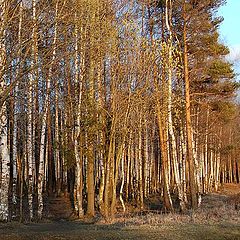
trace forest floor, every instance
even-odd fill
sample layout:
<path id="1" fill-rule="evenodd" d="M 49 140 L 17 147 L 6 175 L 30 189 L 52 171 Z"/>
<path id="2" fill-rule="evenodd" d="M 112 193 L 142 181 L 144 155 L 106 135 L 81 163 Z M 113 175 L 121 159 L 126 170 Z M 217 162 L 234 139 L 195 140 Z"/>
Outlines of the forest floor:
<path id="1" fill-rule="evenodd" d="M 99 220 L 94 223 L 95 224 L 77 220 L 73 221 L 59 220 L 61 221 L 48 221 L 40 223 L 22 224 L 16 223 L 0 223 L 0 240 L 26 240 L 30 239 L 39 240 L 63 240 L 67 239 L 71 240 L 116 239 L 136 239 L 189 240 L 240 240 L 240 184 L 236 185 L 232 184 L 226 184 L 219 192 L 210 194 L 203 197 L 202 206 L 198 210 L 182 214 L 173 213 L 169 214 L 156 214 L 154 213 L 123 217 L 118 217 L 109 223 Z"/>

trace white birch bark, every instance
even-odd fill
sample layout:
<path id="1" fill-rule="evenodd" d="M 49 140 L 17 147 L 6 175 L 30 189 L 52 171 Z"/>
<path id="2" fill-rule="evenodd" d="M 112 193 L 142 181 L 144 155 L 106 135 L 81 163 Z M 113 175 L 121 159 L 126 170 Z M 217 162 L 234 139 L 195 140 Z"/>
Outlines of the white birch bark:
<path id="1" fill-rule="evenodd" d="M 21 160 L 19 156 L 19 165 L 21 166 L 17 166 L 20 171 L 19 176 L 20 174 L 20 222 L 24 221 L 23 220 L 23 188 L 25 177 L 26 177 L 25 172 L 27 160 L 26 152 L 26 148 L 25 150 L 22 158 Z M 22 64 L 21 65 L 22 45 L 22 31 L 23 13 L 23 3 L 21 0 L 19 7 L 19 17 L 18 36 L 18 43 L 19 47 L 18 56 L 18 64 L 19 64 L 18 68 L 18 72 L 20 73 Z M 20 95 L 19 97 L 19 101 L 21 112 L 23 109 L 23 96 Z M 26 137 L 25 134 L 22 133 L 24 138 Z M 25 142 L 24 144 L 23 143 L 25 149 Z"/>
<path id="2" fill-rule="evenodd" d="M 196 144 L 197 144 L 195 140 L 194 142 L 193 130 L 191 131 L 192 133 L 192 138 L 193 154 L 193 158 L 195 166 L 195 173 L 196 181 L 197 191 L 197 195 L 198 207 L 200 206 L 202 201 L 201 196 L 202 193 L 201 190 L 200 171 L 200 165 L 197 159 L 197 157 Z"/>
<path id="3" fill-rule="evenodd" d="M 79 49 L 78 45 L 79 31 L 77 24 L 77 16 L 75 12 L 75 30 L 74 34 L 75 40 L 75 61 L 74 65 L 75 71 L 75 79 L 74 79 L 76 87 L 79 83 L 79 88 L 77 105 L 76 118 L 76 126 L 74 136 L 74 148 L 76 160 L 76 167 L 75 171 L 76 175 L 76 195 L 77 201 L 75 204 L 75 209 L 78 214 L 78 217 L 83 217 L 84 213 L 82 205 L 82 186 L 83 182 L 82 175 L 82 169 L 83 161 L 82 157 L 79 153 L 79 143 L 81 132 L 81 114 L 82 94 L 83 74 L 81 71 L 81 76 L 79 79 Z M 81 60 L 80 64 L 81 66 L 81 70 L 83 70 L 84 66 L 84 62 L 83 51 L 81 51 L 82 55 L 81 56 Z"/>
<path id="4" fill-rule="evenodd" d="M 127 211 L 126 210 L 125 204 L 123 198 L 123 190 L 125 181 L 124 166 L 125 154 L 126 156 L 125 151 L 126 151 L 125 149 L 125 145 L 124 143 L 123 150 L 123 151 L 121 159 L 121 176 L 122 178 L 120 190 L 120 201 L 122 205 L 123 209 L 123 212 Z"/>
<path id="5" fill-rule="evenodd" d="M 205 138 L 204 145 L 204 167 L 203 171 L 204 183 L 203 181 L 204 187 L 204 193 L 207 193 L 208 191 L 208 133 L 209 117 L 209 108 L 207 109 L 206 124 Z"/>
<path id="6" fill-rule="evenodd" d="M 138 154 L 139 170 L 139 188 L 140 204 L 140 209 L 142 210 L 144 206 L 143 205 L 144 198 L 143 187 L 142 172 L 142 161 L 143 163 L 142 154 L 142 112 L 140 109 L 140 118 L 138 134 Z"/>
<path id="7" fill-rule="evenodd" d="M 216 168 L 215 172 L 216 170 L 215 175 L 215 191 L 218 191 L 220 180 L 220 169 L 221 155 L 220 151 L 221 147 L 221 142 L 222 141 L 218 140 L 219 141 L 217 149 L 216 158 L 216 166 L 215 170 Z M 222 126 L 220 129 L 220 140 L 222 137 Z"/>
<path id="8" fill-rule="evenodd" d="M 180 139 L 182 155 L 181 164 L 181 173 L 180 171 L 181 177 L 181 184 L 183 188 L 183 198 L 185 203 L 187 203 L 187 192 L 186 169 L 186 158 L 187 154 L 186 143 L 184 134 L 183 130 L 182 123 L 180 123 Z"/>
<path id="9" fill-rule="evenodd" d="M 172 112 L 172 84 L 173 58 L 172 54 L 173 50 L 172 41 L 173 41 L 172 37 L 172 33 L 170 27 L 170 23 L 168 23 L 172 20 L 170 19 L 171 13 L 171 9 L 168 8 L 168 6 L 172 7 L 172 3 L 170 0 L 166 0 L 166 23 L 167 29 L 169 33 L 169 38 L 167 46 L 168 58 L 167 66 L 168 72 L 168 126 L 170 140 L 169 138 L 169 144 L 171 141 L 172 151 L 173 168 L 174 172 L 175 180 L 177 187 L 178 193 L 178 197 L 180 201 L 180 206 L 182 210 L 185 208 L 183 193 L 183 190 L 181 185 L 179 167 L 179 163 L 178 159 L 177 154 L 176 140 L 173 127 Z"/>
<path id="10" fill-rule="evenodd" d="M 7 137 L 7 127 L 6 108 L 6 104 L 3 104 L 0 114 L 0 134 L 1 132 L 0 141 L 0 164 L 1 170 L 0 168 L 1 173 L 0 186 L 0 220 L 7 220 L 8 216 L 8 191 L 9 173 L 7 164 L 8 164 L 10 160 L 9 153 Z M 4 85 L 1 81 L 1 89 Z"/>
<path id="11" fill-rule="evenodd" d="M 57 20 L 58 14 L 58 2 L 57 0 L 55 7 L 55 15 L 54 32 L 54 36 L 52 45 L 53 47 L 52 57 L 46 82 L 46 98 L 43 107 L 42 125 L 41 134 L 40 158 L 39 168 L 38 187 L 38 215 L 40 219 L 42 217 L 43 205 L 43 195 L 42 197 L 44 182 L 45 184 L 44 164 L 44 160 L 46 160 L 45 163 L 46 167 L 47 165 L 47 159 L 44 158 L 47 156 L 44 156 L 45 150 L 46 126 L 47 128 L 47 117 L 48 111 L 50 104 L 50 90 L 52 74 L 53 64 L 56 58 L 56 52 L 57 34 L 57 30 L 58 24 Z"/>
<path id="12" fill-rule="evenodd" d="M 61 170 L 60 165 L 61 167 L 60 158 L 60 142 L 59 133 L 60 135 L 59 126 L 59 89 L 58 82 L 56 82 L 55 97 L 55 142 L 56 146 L 55 151 L 55 164 L 56 182 L 57 194 L 59 194 L 61 189 L 60 183 L 61 179 Z"/>
<path id="13" fill-rule="evenodd" d="M 0 177 L 1 175 L 0 182 L 0 220 L 7 220 L 8 216 L 8 187 L 9 177 L 8 164 L 10 160 L 8 144 L 7 129 L 7 114 L 6 103 L 4 102 L 0 110 Z M 5 40 L 6 28 L 6 1 L 0 0 L 0 96 L 4 90 L 6 86 L 5 78 L 6 50 Z"/>
<path id="14" fill-rule="evenodd" d="M 56 182 L 57 194 L 60 194 L 61 188 L 60 184 L 61 180 L 61 174 L 60 151 L 60 142 L 59 133 L 60 135 L 59 126 L 59 87 L 58 80 L 56 80 L 55 98 L 55 142 L 56 146 L 55 151 L 55 164 Z M 54 40 L 56 41 L 56 39 Z M 56 44 L 56 42 L 54 43 Z"/>
<path id="15" fill-rule="evenodd" d="M 32 18 L 33 22 L 32 35 L 32 55 L 31 66 L 32 70 L 31 74 L 32 78 L 31 85 L 30 83 L 31 88 L 30 90 L 32 91 L 31 96 L 29 94 L 29 98 L 33 101 L 29 105 L 29 109 L 31 106 L 32 115 L 29 120 L 29 123 L 31 119 L 32 125 L 31 127 L 30 125 L 28 129 L 29 133 L 31 129 L 31 139 L 33 140 L 30 140 L 30 134 L 28 141 L 32 141 L 29 151 L 32 151 L 31 161 L 30 165 L 32 164 L 32 170 L 30 166 L 30 168 L 31 173 L 32 177 L 30 180 L 30 184 L 32 185 L 32 189 L 30 195 L 29 194 L 30 208 L 30 216 L 33 217 L 33 195 L 33 189 L 34 183 L 37 183 L 37 188 L 38 186 L 38 180 L 40 179 L 36 179 L 37 174 L 36 169 L 36 165 L 35 158 L 34 154 L 35 146 L 34 144 L 36 139 L 35 135 L 35 131 L 34 127 L 36 126 L 35 117 L 34 113 L 35 114 L 39 114 L 35 108 L 34 103 L 38 103 L 38 92 L 37 94 L 38 88 L 37 86 L 38 82 L 39 71 L 38 62 L 38 46 L 37 37 L 38 33 L 37 28 L 37 7 L 36 9 L 37 0 L 32 0 Z M 35 101 L 34 99 L 35 96 Z"/>
<path id="16" fill-rule="evenodd" d="M 126 173 L 126 200 L 128 201 L 129 196 L 129 192 L 130 176 L 130 170 L 131 172 L 130 165 L 132 160 L 131 157 L 131 153 L 132 137 L 132 131 L 130 130 L 128 143 L 128 147 L 127 152 L 128 158 L 126 170 L 127 170 Z"/>
<path id="17" fill-rule="evenodd" d="M 144 141 L 144 156 L 145 160 L 144 171 L 143 169 L 145 177 L 144 182 L 144 196 L 147 197 L 148 195 L 148 190 L 150 187 L 150 181 L 149 170 L 150 166 L 149 159 L 149 151 L 148 146 L 149 148 L 148 131 L 147 121 L 145 117 L 144 130 L 144 136 L 145 134 Z"/>
<path id="18" fill-rule="evenodd" d="M 214 154 L 212 148 L 210 150 L 210 157 L 209 162 L 210 160 L 210 167 L 209 165 L 210 169 L 208 179 L 208 191 L 210 192 L 212 191 L 213 179 L 214 175 L 213 177 L 214 171 Z"/>

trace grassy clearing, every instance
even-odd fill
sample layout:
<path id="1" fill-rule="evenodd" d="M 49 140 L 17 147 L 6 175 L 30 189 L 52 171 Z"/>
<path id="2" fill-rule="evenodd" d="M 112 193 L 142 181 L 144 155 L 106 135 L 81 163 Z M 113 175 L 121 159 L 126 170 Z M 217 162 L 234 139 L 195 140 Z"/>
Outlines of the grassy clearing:
<path id="1" fill-rule="evenodd" d="M 215 208 L 205 210 L 201 209 L 195 212 L 189 212 L 185 214 L 150 214 L 139 216 L 118 217 L 110 222 L 106 223 L 103 219 L 98 221 L 94 224 L 90 224 L 82 221 L 65 221 L 41 223 L 25 225 L 14 223 L 9 223 L 0 225 L 0 240 L 25 240 L 30 239 L 49 240 L 64 240 L 101 239 L 136 239 L 187 240 L 240 240 L 240 212 L 226 206 L 219 209 L 219 211 Z"/>
<path id="2" fill-rule="evenodd" d="M 190 239 L 193 240 L 224 240 L 240 240 L 240 225 L 230 223 L 208 224 L 185 223 L 157 224 L 145 224 L 141 225 L 137 224 L 131 225 L 121 225 L 118 223 L 106 225 L 99 225 L 101 224 L 93 225 L 85 224 L 78 222 L 57 222 L 53 223 L 47 223 L 15 226 L 14 228 L 10 227 L 10 229 L 5 228 L 5 231 L 0 230 L 0 240 L 24 240 L 28 239 L 51 240 L 63 240 L 67 239 L 71 240 L 94 239 L 143 239 L 184 240 Z"/>
<path id="3" fill-rule="evenodd" d="M 0 240 L 68 240 L 90 240 L 97 239 L 101 240 L 110 239 L 139 239 L 182 240 L 240 240 L 240 210 L 235 208 L 234 202 L 236 198 L 239 189 L 233 193 L 235 194 L 215 193 L 204 196 L 201 208 L 195 211 L 190 211 L 183 214 L 172 213 L 168 214 L 155 214 L 151 213 L 139 215 L 133 215 L 117 216 L 114 220 L 107 222 L 103 219 L 98 219 L 93 225 L 83 221 L 69 221 L 47 222 L 25 225 L 17 223 L 12 223 L 0 224 Z"/>

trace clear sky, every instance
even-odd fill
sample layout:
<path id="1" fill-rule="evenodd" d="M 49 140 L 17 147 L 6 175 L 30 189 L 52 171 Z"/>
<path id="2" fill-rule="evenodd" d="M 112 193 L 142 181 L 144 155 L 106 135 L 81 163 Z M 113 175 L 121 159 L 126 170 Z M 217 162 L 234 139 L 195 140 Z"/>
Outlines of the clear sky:
<path id="1" fill-rule="evenodd" d="M 227 3 L 219 9 L 219 15 L 224 17 L 224 20 L 220 28 L 220 37 L 224 44 L 230 47 L 230 53 L 228 57 L 228 58 L 233 64 L 234 62 L 235 69 L 238 74 L 240 74 L 240 0 L 227 0 Z M 240 76 L 238 76 L 238 80 L 240 80 Z"/>

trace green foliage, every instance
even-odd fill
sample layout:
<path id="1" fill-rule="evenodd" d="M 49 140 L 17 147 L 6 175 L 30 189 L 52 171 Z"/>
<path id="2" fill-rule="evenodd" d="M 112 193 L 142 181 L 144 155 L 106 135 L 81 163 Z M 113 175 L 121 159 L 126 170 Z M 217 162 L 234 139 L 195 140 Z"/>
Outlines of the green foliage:
<path id="1" fill-rule="evenodd" d="M 232 120 L 235 116 L 237 112 L 237 109 L 235 104 L 231 102 L 221 101 L 217 101 L 212 104 L 212 111 L 213 111 L 217 112 L 219 116 L 219 120 L 220 120 L 225 123 L 226 123 Z"/>
<path id="2" fill-rule="evenodd" d="M 225 81 L 224 82 L 218 83 L 214 90 L 216 94 L 220 95 L 224 97 L 233 97 L 236 92 L 239 88 L 240 87 L 240 83 L 237 82 Z"/>
<path id="3" fill-rule="evenodd" d="M 220 59 L 215 59 L 211 64 L 207 72 L 209 76 L 210 76 L 212 80 L 219 80 L 221 78 L 232 78 L 234 77 L 234 73 L 231 64 Z"/>
<path id="4" fill-rule="evenodd" d="M 205 45 L 207 46 L 208 54 L 214 57 L 219 56 L 224 56 L 228 54 L 230 52 L 228 47 L 218 42 L 219 37 L 219 33 L 214 30 L 214 32 L 209 34 L 204 35 L 202 40 Z"/>

